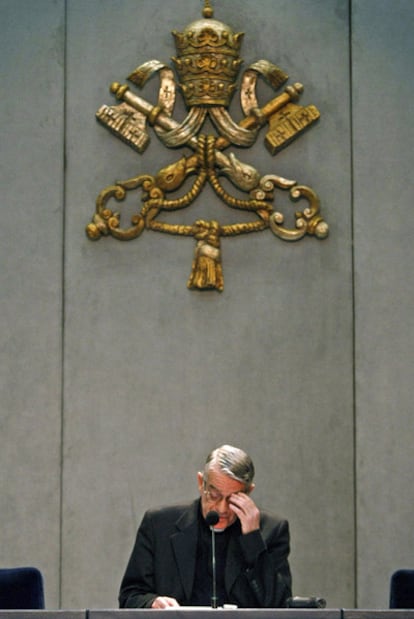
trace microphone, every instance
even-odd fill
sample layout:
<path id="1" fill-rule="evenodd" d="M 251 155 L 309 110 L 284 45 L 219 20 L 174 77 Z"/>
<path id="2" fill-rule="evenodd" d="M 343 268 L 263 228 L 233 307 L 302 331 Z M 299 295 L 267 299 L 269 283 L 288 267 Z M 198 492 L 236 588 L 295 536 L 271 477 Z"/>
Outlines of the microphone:
<path id="1" fill-rule="evenodd" d="M 215 536 L 214 525 L 218 523 L 219 519 L 219 514 L 213 510 L 208 512 L 205 518 L 206 522 L 210 528 L 211 532 L 212 540 L 212 583 L 213 587 L 211 601 L 211 607 L 215 609 L 217 608 L 217 604 L 216 581 L 216 564 L 215 541 Z"/>
<path id="2" fill-rule="evenodd" d="M 213 510 L 208 512 L 205 518 L 206 523 L 207 523 L 210 528 L 216 524 L 217 524 L 219 520 L 219 516 L 218 512 Z"/>

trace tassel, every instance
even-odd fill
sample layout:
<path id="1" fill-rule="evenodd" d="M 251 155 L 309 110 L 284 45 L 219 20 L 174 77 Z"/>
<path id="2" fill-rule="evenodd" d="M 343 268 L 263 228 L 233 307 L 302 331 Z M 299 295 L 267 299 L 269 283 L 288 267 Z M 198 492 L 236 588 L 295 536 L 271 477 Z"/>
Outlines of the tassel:
<path id="1" fill-rule="evenodd" d="M 197 240 L 191 274 L 187 284 L 188 288 L 207 289 L 215 289 L 221 292 L 224 288 L 224 282 L 221 261 L 220 238 L 220 227 L 217 221 L 208 222 L 203 220 L 198 220 L 195 225 L 196 229 L 194 235 Z"/>

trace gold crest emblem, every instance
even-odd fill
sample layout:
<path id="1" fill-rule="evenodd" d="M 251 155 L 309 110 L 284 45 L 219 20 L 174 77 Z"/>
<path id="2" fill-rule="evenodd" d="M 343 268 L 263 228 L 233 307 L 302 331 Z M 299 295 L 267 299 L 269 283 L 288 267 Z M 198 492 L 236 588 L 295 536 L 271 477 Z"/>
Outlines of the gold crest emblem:
<path id="1" fill-rule="evenodd" d="M 321 216 L 318 196 L 311 188 L 274 174 L 261 175 L 253 166 L 242 162 L 232 153 L 224 153 L 231 146 L 249 148 L 255 143 L 263 126 L 269 126 L 264 143 L 273 156 L 317 121 L 320 115 L 315 106 L 297 104 L 304 87 L 299 83 L 285 86 L 283 92 L 262 106 L 258 102 L 256 92 L 257 80 L 262 77 L 277 92 L 290 78 L 281 68 L 266 60 L 260 60 L 250 65 L 241 76 L 240 101 L 244 117 L 238 124 L 233 120 L 228 109 L 236 88 L 242 62 L 240 55 L 243 33 L 236 33 L 227 25 L 215 19 L 209 1 L 205 0 L 202 18 L 191 23 L 181 32 L 173 31 L 177 54 L 172 59 L 178 80 L 170 67 L 156 60 L 142 64 L 128 77 L 128 81 L 141 89 L 155 73 L 159 76 L 160 85 L 157 104 L 153 105 L 133 92 L 128 85 L 112 83 L 110 89 L 120 103 L 112 106 L 104 105 L 96 112 L 97 120 L 137 152 L 144 153 L 149 141 L 148 124 L 167 148 L 189 147 L 192 152 L 153 174 L 142 174 L 107 187 L 99 193 L 92 222 L 86 228 L 87 236 L 93 240 L 109 235 L 120 240 L 130 240 L 138 237 L 145 229 L 176 235 L 194 237 L 196 244 L 188 287 L 201 290 L 214 289 L 222 292 L 224 285 L 220 246 L 221 238 L 270 229 L 281 240 L 296 241 L 309 234 L 323 240 L 328 234 L 328 226 Z M 200 196 L 206 183 L 210 184 L 217 196 L 230 208 L 255 214 L 255 219 L 224 225 L 215 220 L 196 220 L 193 225 L 167 223 L 159 218 L 161 213 L 190 207 Z M 295 213 L 295 228 L 284 226 L 284 215 L 272 208 L 276 190 L 288 191 L 292 201 L 306 200 L 309 206 Z M 130 191 L 141 191 L 142 208 L 132 218 L 130 227 L 122 227 L 120 213 L 108 207 L 110 200 L 122 201 Z M 180 124 L 173 117 L 175 98 L 179 87 L 187 107 L 187 115 Z M 234 196 L 223 186 L 222 177 L 227 178 L 238 191 L 246 194 L 243 199 Z M 207 135 L 202 132 L 206 118 L 210 120 L 218 134 Z M 192 180 L 191 189 L 176 198 L 170 195 L 179 191 L 190 176 Z"/>

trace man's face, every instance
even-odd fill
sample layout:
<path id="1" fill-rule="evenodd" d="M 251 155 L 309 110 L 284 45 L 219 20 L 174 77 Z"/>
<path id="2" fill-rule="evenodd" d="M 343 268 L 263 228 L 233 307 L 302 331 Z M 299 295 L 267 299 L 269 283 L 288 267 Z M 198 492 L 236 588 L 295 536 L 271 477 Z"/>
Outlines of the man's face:
<path id="1" fill-rule="evenodd" d="M 231 508 L 231 496 L 236 493 L 245 492 L 245 484 L 234 479 L 217 470 L 210 470 L 208 477 L 204 484 L 203 473 L 198 472 L 198 486 L 201 498 L 202 515 L 205 518 L 208 512 L 214 510 L 219 514 L 219 521 L 214 527 L 215 529 L 222 530 L 234 523 L 237 517 Z"/>

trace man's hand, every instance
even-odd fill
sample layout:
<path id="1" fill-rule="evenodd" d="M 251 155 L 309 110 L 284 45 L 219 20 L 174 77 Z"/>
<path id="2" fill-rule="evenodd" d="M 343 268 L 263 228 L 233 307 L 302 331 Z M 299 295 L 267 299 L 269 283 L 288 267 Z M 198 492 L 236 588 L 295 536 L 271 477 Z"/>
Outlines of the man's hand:
<path id="1" fill-rule="evenodd" d="M 178 607 L 180 606 L 176 599 L 170 597 L 164 596 L 159 596 L 154 599 L 152 603 L 151 608 L 158 609 L 162 609 L 172 607 Z"/>
<path id="2" fill-rule="evenodd" d="M 243 535 L 249 533 L 260 528 L 260 512 L 253 500 L 247 494 L 240 492 L 231 495 L 229 499 L 229 508 L 236 514 L 240 521 Z"/>

